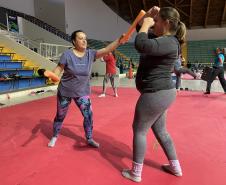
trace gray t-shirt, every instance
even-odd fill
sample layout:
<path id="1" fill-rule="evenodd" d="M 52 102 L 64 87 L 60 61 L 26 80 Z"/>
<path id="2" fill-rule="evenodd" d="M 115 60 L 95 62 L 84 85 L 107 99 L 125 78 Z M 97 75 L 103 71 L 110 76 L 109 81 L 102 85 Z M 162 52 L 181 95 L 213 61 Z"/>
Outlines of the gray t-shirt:
<path id="1" fill-rule="evenodd" d="M 85 54 L 83 57 L 79 57 L 74 54 L 72 49 L 67 49 L 62 55 L 60 59 L 59 64 L 63 64 L 64 66 L 64 72 L 58 87 L 58 90 L 62 96 L 69 97 L 79 97 L 86 96 L 90 94 L 90 78 L 92 66 L 92 64 L 95 60 L 96 50 L 88 49 L 87 49 Z"/>

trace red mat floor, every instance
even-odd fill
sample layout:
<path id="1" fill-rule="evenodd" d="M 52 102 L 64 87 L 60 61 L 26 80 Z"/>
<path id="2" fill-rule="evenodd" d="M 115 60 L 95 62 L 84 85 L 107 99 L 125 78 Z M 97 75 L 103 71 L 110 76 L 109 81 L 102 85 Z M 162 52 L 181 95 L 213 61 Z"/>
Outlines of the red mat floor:
<path id="1" fill-rule="evenodd" d="M 94 137 L 102 146 L 98 149 L 93 149 L 86 146 L 82 124 L 82 117 L 76 106 L 72 103 L 64 124 L 62 131 L 55 148 L 48 148 L 47 144 L 51 136 L 52 130 L 52 121 L 54 117 L 56 109 L 56 102 L 55 97 L 47 98 L 35 101 L 0 109 L 0 185 L 88 185 L 92 184 L 97 185 L 127 185 L 136 183 L 124 179 L 121 175 L 121 170 L 126 167 L 130 167 L 132 154 L 132 130 L 131 126 L 132 122 L 135 104 L 139 94 L 134 88 L 119 88 L 119 99 L 109 95 L 103 99 L 96 96 L 101 92 L 101 87 L 93 87 L 91 100 L 92 99 L 94 114 Z M 226 185 L 226 180 L 225 176 L 226 172 L 226 95 L 221 93 L 216 93 L 206 96 L 199 92 L 193 92 L 183 91 L 178 95 L 176 101 L 168 111 L 168 116 L 167 123 L 169 131 L 174 140 L 183 170 L 183 177 L 179 178 L 166 173 L 160 169 L 162 164 L 167 162 L 162 150 L 156 143 L 151 130 L 148 136 L 148 145 L 143 172 L 143 181 L 139 184 L 148 185 Z M 113 93 L 109 88 L 109 94 Z"/>

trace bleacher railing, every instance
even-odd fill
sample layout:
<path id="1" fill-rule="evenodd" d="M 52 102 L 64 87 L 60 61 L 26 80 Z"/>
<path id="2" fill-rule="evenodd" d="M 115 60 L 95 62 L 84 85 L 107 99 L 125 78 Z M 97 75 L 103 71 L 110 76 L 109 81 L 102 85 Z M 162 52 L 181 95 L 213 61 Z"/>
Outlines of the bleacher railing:
<path id="1" fill-rule="evenodd" d="M 13 39 L 17 42 L 34 51 L 38 53 L 40 53 L 39 50 L 39 43 L 32 40 L 28 38 L 27 38 L 24 36 L 17 33 L 4 30 L 1 30 L 0 28 L 0 33 L 7 36 L 8 37 Z"/>
<path id="2" fill-rule="evenodd" d="M 24 36 L 14 32 L 10 32 L 5 30 L 0 30 L 0 33 L 5 35 L 13 39 L 20 44 L 21 44 L 30 49 L 38 53 L 44 57 L 50 60 L 55 61 L 57 62 L 64 51 L 73 46 L 66 45 L 62 45 L 47 43 L 39 43 L 31 40 L 25 37 Z"/>
<path id="3" fill-rule="evenodd" d="M 58 61 L 63 52 L 67 49 L 72 47 L 72 46 L 52 44 L 48 43 L 40 43 L 40 49 L 39 47 L 40 54 L 46 58 L 47 58 L 53 61 Z"/>

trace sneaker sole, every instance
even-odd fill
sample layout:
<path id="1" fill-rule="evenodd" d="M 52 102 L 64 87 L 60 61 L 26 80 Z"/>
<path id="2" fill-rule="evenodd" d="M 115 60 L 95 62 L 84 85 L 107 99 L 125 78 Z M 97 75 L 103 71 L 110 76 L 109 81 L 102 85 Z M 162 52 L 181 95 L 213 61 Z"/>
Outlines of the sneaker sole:
<path id="1" fill-rule="evenodd" d="M 162 168 L 164 171 L 170 174 L 175 176 L 180 177 L 182 176 L 182 172 L 175 173 L 168 168 L 168 165 L 163 165 Z"/>
<path id="2" fill-rule="evenodd" d="M 141 182 L 142 179 L 137 177 L 134 177 L 130 175 L 129 170 L 125 170 L 123 171 L 122 172 L 122 176 L 132 181 L 137 182 Z"/>

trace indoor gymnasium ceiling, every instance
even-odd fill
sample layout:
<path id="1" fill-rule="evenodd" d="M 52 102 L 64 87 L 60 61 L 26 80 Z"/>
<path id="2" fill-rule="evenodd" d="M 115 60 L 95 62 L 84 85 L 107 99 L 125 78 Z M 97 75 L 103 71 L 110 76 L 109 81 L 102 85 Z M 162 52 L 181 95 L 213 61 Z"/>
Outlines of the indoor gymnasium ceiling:
<path id="1" fill-rule="evenodd" d="M 226 0 L 103 0 L 110 8 L 126 21 L 131 23 L 135 18 L 141 9 L 147 10 L 151 7 L 156 5 L 161 7 L 170 6 L 175 7 L 179 12 L 181 16 L 181 20 L 186 24 L 188 29 L 198 28 L 221 27 L 226 27 Z"/>

